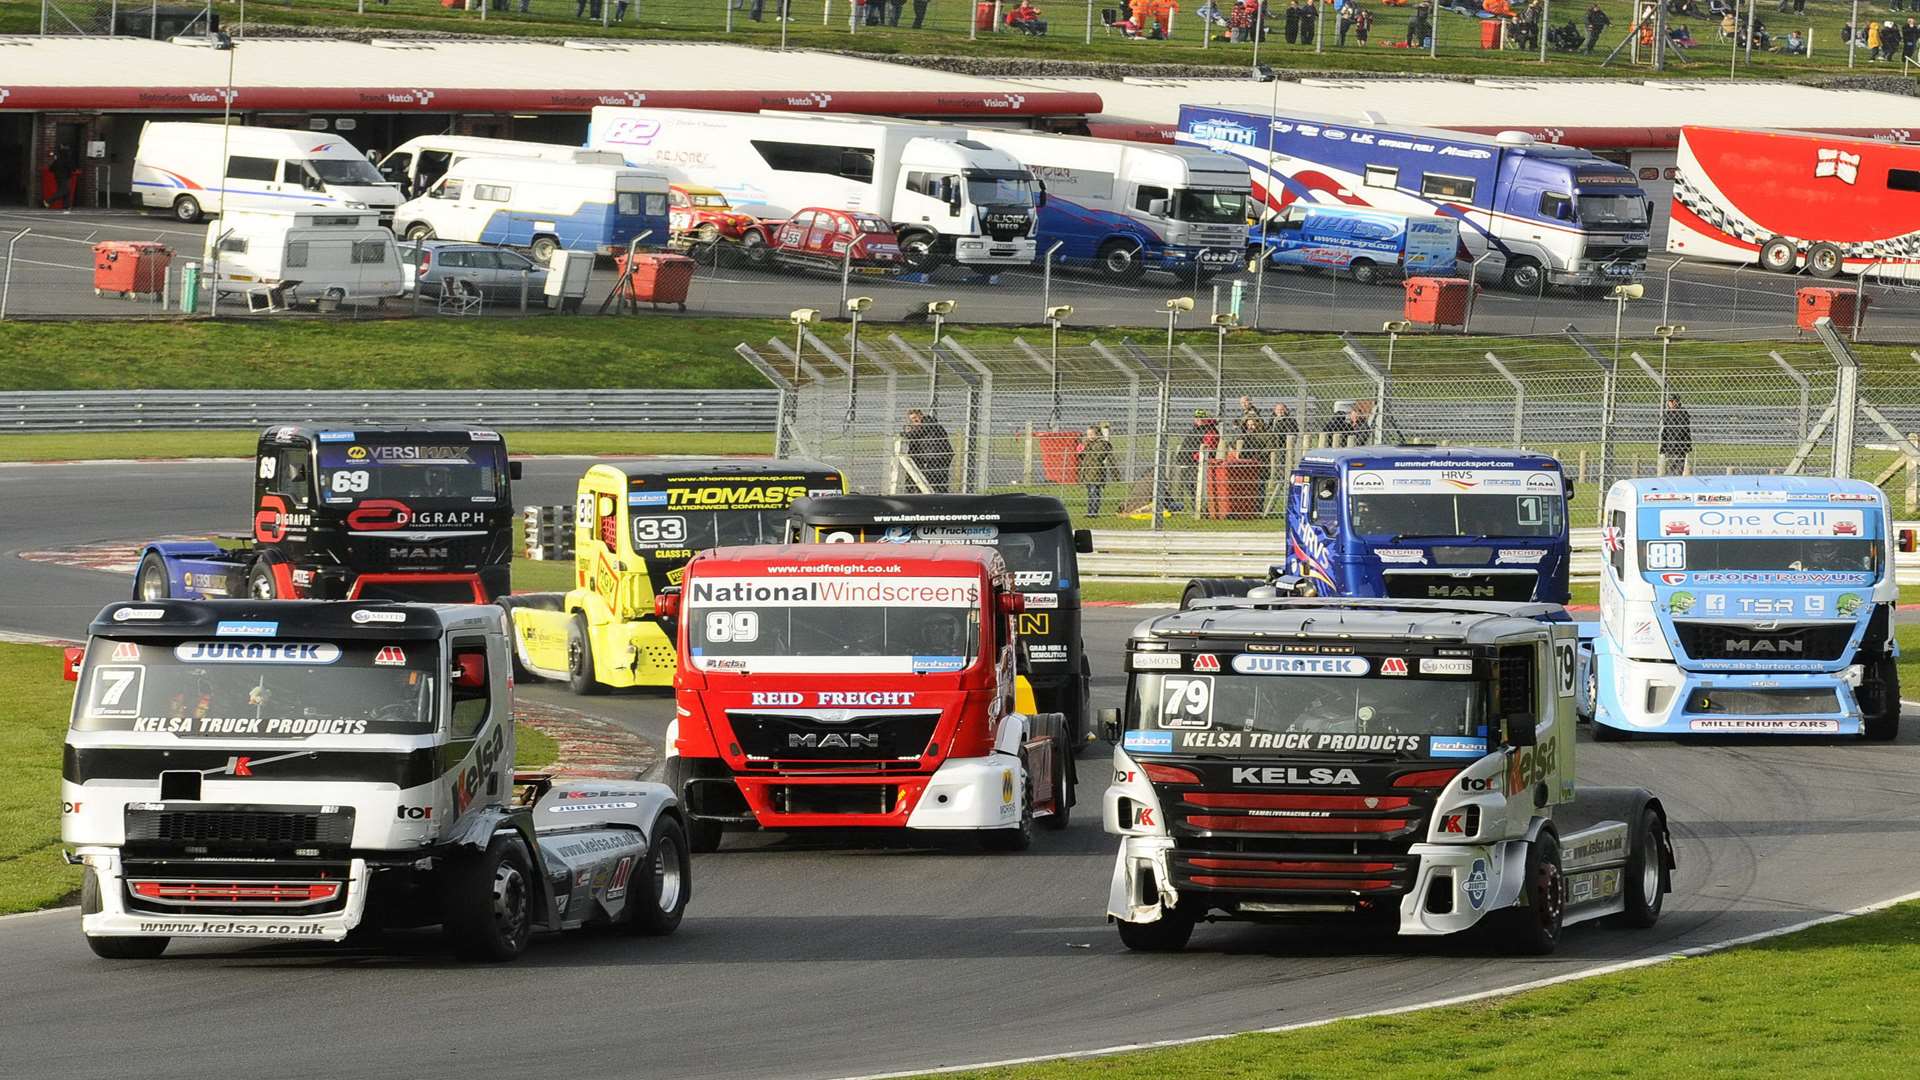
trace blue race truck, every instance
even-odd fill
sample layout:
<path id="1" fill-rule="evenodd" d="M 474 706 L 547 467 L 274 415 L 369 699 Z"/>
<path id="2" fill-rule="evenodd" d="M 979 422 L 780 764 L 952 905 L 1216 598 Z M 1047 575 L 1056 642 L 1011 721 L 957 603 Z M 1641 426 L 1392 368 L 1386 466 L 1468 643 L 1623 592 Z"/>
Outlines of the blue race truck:
<path id="1" fill-rule="evenodd" d="M 1567 510 L 1570 488 L 1557 459 L 1536 453 L 1496 449 L 1369 446 L 1307 453 L 1295 466 L 1289 480 L 1285 562 L 1272 568 L 1270 579 L 1194 579 L 1185 590 L 1183 606 L 1210 597 L 1243 596 L 1255 587 L 1270 586 L 1295 595 L 1565 603 L 1569 600 Z"/>
<path id="2" fill-rule="evenodd" d="M 1599 624 L 1582 649 L 1586 663 L 1579 704 L 1599 740 L 1623 739 L 1634 733 L 1860 735 L 1872 740 L 1891 740 L 1897 732 L 1901 706 L 1892 615 L 1898 594 L 1888 538 L 1886 496 L 1872 484 L 1850 480 L 1772 476 L 1714 476 L 1629 480 L 1614 484 L 1605 497 Z"/>
<path id="3" fill-rule="evenodd" d="M 1296 202 L 1249 235 L 1249 253 L 1256 259 L 1264 249 L 1270 265 L 1348 273 L 1355 281 L 1366 285 L 1385 278 L 1419 275 L 1452 276 L 1455 272 L 1459 239 L 1458 220 L 1436 215 L 1409 214 L 1344 206 Z"/>

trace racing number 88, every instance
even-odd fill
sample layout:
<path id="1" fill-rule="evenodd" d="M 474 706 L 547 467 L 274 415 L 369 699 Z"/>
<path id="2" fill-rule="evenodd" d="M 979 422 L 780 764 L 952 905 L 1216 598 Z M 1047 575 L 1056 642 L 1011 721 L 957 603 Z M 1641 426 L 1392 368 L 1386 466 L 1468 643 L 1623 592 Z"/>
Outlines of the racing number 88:
<path id="1" fill-rule="evenodd" d="M 758 639 L 758 613 L 753 611 L 730 612 L 726 611 L 712 611 L 706 615 L 706 640 L 717 643 L 734 642 L 747 643 Z"/>

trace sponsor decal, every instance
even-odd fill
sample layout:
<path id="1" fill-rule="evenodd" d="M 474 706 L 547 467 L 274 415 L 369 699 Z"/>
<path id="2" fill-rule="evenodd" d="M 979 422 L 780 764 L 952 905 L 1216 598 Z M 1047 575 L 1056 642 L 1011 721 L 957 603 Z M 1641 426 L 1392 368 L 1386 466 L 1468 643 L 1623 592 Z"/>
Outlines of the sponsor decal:
<path id="1" fill-rule="evenodd" d="M 347 459 L 351 461 L 362 462 L 367 460 L 369 455 L 366 447 L 359 445 L 352 445 L 347 448 L 346 453 Z"/>
<path id="2" fill-rule="evenodd" d="M 276 636 L 278 632 L 278 621 L 240 620 L 222 620 L 217 623 L 216 634 L 222 636 L 270 637 Z"/>
<path id="3" fill-rule="evenodd" d="M 753 692 L 751 696 L 751 703 L 755 706 L 798 706 L 805 703 L 805 695 L 799 692 Z"/>
<path id="4" fill-rule="evenodd" d="M 350 617 L 351 621 L 357 624 L 382 623 L 404 623 L 406 619 L 405 612 L 387 611 L 355 610 Z"/>
<path id="5" fill-rule="evenodd" d="M 1876 503 L 1879 498 L 1876 494 L 1862 493 L 1837 492 L 1828 496 L 1829 502 Z"/>
<path id="6" fill-rule="evenodd" d="M 917 694 L 912 691 L 819 691 L 816 695 L 816 703 L 823 706 L 852 707 L 879 707 L 912 705 Z"/>
<path id="7" fill-rule="evenodd" d="M 469 430 L 468 433 L 469 438 L 474 441 L 500 441 L 501 438 L 497 432 L 486 430 Z"/>
<path id="8" fill-rule="evenodd" d="M 1419 662 L 1419 672 L 1424 675 L 1471 675 L 1473 671 L 1473 663 L 1471 659 L 1457 658 L 1422 658 Z"/>
<path id="9" fill-rule="evenodd" d="M 341 654 L 339 646 L 329 643 L 195 641 L 175 646 L 174 653 L 177 659 L 187 663 L 274 663 L 312 665 L 331 664 L 337 662 Z"/>
<path id="10" fill-rule="evenodd" d="M 1667 605 L 1669 612 L 1675 615 L 1682 615 L 1692 610 L 1695 602 L 1695 597 L 1691 592 L 1677 591 L 1669 595 Z"/>
<path id="11" fill-rule="evenodd" d="M 1267 766 L 1263 767 L 1234 767 L 1231 771 L 1231 783 L 1270 786 L 1350 786 L 1359 784 L 1359 776 L 1349 768 L 1318 767 Z"/>
<path id="12" fill-rule="evenodd" d="M 1351 474 L 1348 481 L 1348 491 L 1353 492 L 1369 492 L 1386 490 L 1386 481 L 1380 474 L 1371 472 L 1364 472 Z"/>
<path id="13" fill-rule="evenodd" d="M 117 642 L 115 646 L 111 657 L 112 661 L 137 661 L 140 657 L 140 650 L 137 644 L 130 642 Z"/>
<path id="14" fill-rule="evenodd" d="M 1838 597 L 1835 604 L 1835 612 L 1842 617 L 1854 617 L 1865 603 L 1859 595 L 1851 593 L 1845 593 Z"/>
<path id="15" fill-rule="evenodd" d="M 872 606 L 973 607 L 980 602 L 979 581 L 963 578 L 901 577 L 882 580 L 855 581 L 838 578 L 802 578 L 774 580 L 743 578 L 710 578 L 696 580 L 689 588 L 691 606 L 744 605 L 767 607 L 827 607 Z"/>
<path id="16" fill-rule="evenodd" d="M 1007 768 L 1003 772 L 1001 793 L 1003 804 L 1012 804 L 1014 800 L 1015 787 L 1013 770 Z"/>
<path id="17" fill-rule="evenodd" d="M 1430 739 L 1429 754 L 1434 757 L 1482 757 L 1487 751 L 1487 744 L 1485 738 L 1439 736 L 1435 736 Z"/>
<path id="18" fill-rule="evenodd" d="M 1694 497 L 1690 494 L 1667 492 L 1648 492 L 1641 495 L 1641 503 L 1667 503 L 1688 502 Z"/>
<path id="19" fill-rule="evenodd" d="M 472 447 L 465 445 L 374 445 L 365 457 L 375 464 L 410 463 L 423 462 L 449 464 L 471 464 Z"/>
<path id="20" fill-rule="evenodd" d="M 1488 865 L 1484 859 L 1474 859 L 1464 883 L 1463 890 L 1472 909 L 1478 911 L 1483 907 L 1486 901 L 1489 885 Z"/>
<path id="21" fill-rule="evenodd" d="M 634 492 L 629 494 L 629 505 L 661 505 L 678 509 L 781 509 L 806 496 L 807 488 L 804 484 L 752 485 L 733 483 L 692 486 L 674 486 L 670 483 L 665 492 Z M 664 500 L 639 502 L 638 497 L 644 495 L 665 495 Z"/>
<path id="22" fill-rule="evenodd" d="M 1426 554 L 1423 550 L 1415 549 L 1404 549 L 1385 548 L 1374 550 L 1375 557 L 1381 562 L 1387 564 L 1423 564 L 1426 560 Z"/>
<path id="23" fill-rule="evenodd" d="M 1193 670 L 1197 672 L 1218 672 L 1221 668 L 1217 656 L 1213 654 L 1196 654 L 1193 661 Z"/>
<path id="24" fill-rule="evenodd" d="M 1234 671 L 1243 674 L 1268 675 L 1346 676 L 1365 676 L 1371 668 L 1366 658 L 1349 656 L 1337 657 L 1241 654 L 1234 657 L 1232 667 Z"/>
<path id="25" fill-rule="evenodd" d="M 119 608 L 115 611 L 112 617 L 115 622 L 160 620 L 166 616 L 163 609 Z"/>
<path id="26" fill-rule="evenodd" d="M 1128 731 L 1123 734 L 1122 745 L 1124 749 L 1134 751 L 1169 753 L 1173 750 L 1173 733 L 1169 731 Z"/>
<path id="27" fill-rule="evenodd" d="M 1050 632 L 1050 616 L 1046 613 L 1024 613 L 1018 614 L 1016 627 L 1018 635 L 1040 637 L 1047 636 Z"/>
<path id="28" fill-rule="evenodd" d="M 1535 565 L 1541 562 L 1547 554 L 1545 550 L 1525 549 L 1503 549 L 1498 550 L 1497 559 L 1502 563 L 1520 565 Z"/>
<path id="29" fill-rule="evenodd" d="M 1816 594 L 1803 597 L 1803 608 L 1807 614 L 1824 614 L 1826 607 L 1826 597 Z"/>
<path id="30" fill-rule="evenodd" d="M 1707 718 L 1695 718 L 1688 723 L 1691 731 L 1722 733 L 1836 733 L 1839 729 L 1839 721 L 1831 719 Z"/>
<path id="31" fill-rule="evenodd" d="M 396 820 L 431 820 L 433 808 L 429 806 L 421 806 L 417 807 L 401 805 L 396 808 Z"/>
<path id="32" fill-rule="evenodd" d="M 1132 665 L 1135 670 L 1179 670 L 1182 665 L 1181 657 L 1177 653 L 1159 652 L 1134 652 L 1132 656 Z"/>
<path id="33" fill-rule="evenodd" d="M 1043 588 L 1052 584 L 1054 573 L 1048 569 L 1040 571 L 1018 571 L 1013 576 L 1016 587 L 1023 588 Z"/>
<path id="34" fill-rule="evenodd" d="M 1057 593 L 1024 593 L 1026 607 L 1033 609 L 1057 609 L 1059 605 L 1059 598 Z"/>
<path id="35" fill-rule="evenodd" d="M 1723 536 L 1769 537 L 1862 536 L 1866 524 L 1864 510 L 1815 509 L 1806 508 L 1709 509 L 1659 510 L 1660 536 L 1718 537 Z"/>
<path id="36" fill-rule="evenodd" d="M 487 510 L 415 510 L 401 500 L 385 499 L 370 499 L 362 502 L 346 515 L 346 523 L 350 530 L 368 532 L 392 531 L 408 528 L 452 528 L 485 525 L 488 515 Z"/>
<path id="37" fill-rule="evenodd" d="M 663 507 L 668 505 L 668 493 L 663 491 L 638 491 L 628 493 L 627 502 L 630 507 L 638 506 L 647 507 Z"/>
<path id="38" fill-rule="evenodd" d="M 962 670 L 966 665 L 966 658 L 958 656 L 916 656 L 911 658 L 912 670 L 915 674 L 950 672 Z"/>
<path id="39" fill-rule="evenodd" d="M 375 666 L 404 666 L 407 662 L 404 652 L 399 646 L 384 646 L 378 650 L 373 661 Z"/>
<path id="40" fill-rule="evenodd" d="M 636 809 L 639 803 L 631 801 L 619 801 L 615 802 L 563 803 L 547 806 L 547 812 L 554 813 L 598 812 L 631 809 Z"/>
<path id="41" fill-rule="evenodd" d="M 1371 735 L 1327 733 L 1186 730 L 1179 733 L 1180 748 L 1184 750 L 1292 750 L 1326 752 L 1413 753 L 1421 749 L 1422 737 L 1415 735 Z"/>
<path id="42" fill-rule="evenodd" d="M 1383 676 L 1406 676 L 1409 670 L 1405 659 L 1398 657 L 1389 657 L 1381 661 L 1380 672 Z M 1425 660 L 1421 664 L 1424 671 Z"/>
<path id="43" fill-rule="evenodd" d="M 334 442 L 352 442 L 355 437 L 355 433 L 351 431 L 320 431 L 318 435 L 318 440 L 323 443 Z"/>
<path id="44" fill-rule="evenodd" d="M 634 860 L 632 855 L 622 857 L 615 867 L 611 881 L 605 895 L 608 900 L 619 899 L 626 894 L 632 867 Z"/>
<path id="45" fill-rule="evenodd" d="M 1680 585 L 1685 583 L 1687 579 L 1685 573 L 1663 573 L 1659 575 L 1659 582 L 1664 585 L 1675 586 Z"/>

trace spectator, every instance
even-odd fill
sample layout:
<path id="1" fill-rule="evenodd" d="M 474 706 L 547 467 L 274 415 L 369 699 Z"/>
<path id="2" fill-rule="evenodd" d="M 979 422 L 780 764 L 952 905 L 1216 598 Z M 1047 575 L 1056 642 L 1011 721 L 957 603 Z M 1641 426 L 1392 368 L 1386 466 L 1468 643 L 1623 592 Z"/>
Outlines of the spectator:
<path id="1" fill-rule="evenodd" d="M 1192 427 L 1177 446 L 1174 473 L 1174 486 L 1166 501 L 1167 509 L 1176 512 L 1185 509 L 1184 496 L 1196 489 L 1201 470 L 1219 442 L 1219 434 L 1216 420 L 1204 410 L 1195 410 Z"/>
<path id="2" fill-rule="evenodd" d="M 1916 22 L 1916 18 L 1910 16 L 1900 31 L 1900 37 L 1902 48 L 1902 56 L 1905 61 L 1915 60 L 1916 48 L 1920 46 L 1920 22 Z"/>
<path id="3" fill-rule="evenodd" d="M 1299 0 L 1292 0 L 1286 9 L 1284 23 L 1284 39 L 1289 45 L 1298 43 L 1302 16 L 1302 5 Z"/>
<path id="4" fill-rule="evenodd" d="M 1739 33 L 1739 26 L 1737 16 L 1729 9 L 1721 18 L 1720 27 L 1721 36 L 1723 40 L 1737 40 Z"/>
<path id="5" fill-rule="evenodd" d="M 1268 425 L 1268 430 L 1274 437 L 1280 449 L 1285 449 L 1286 440 L 1296 438 L 1300 432 L 1298 422 L 1290 413 L 1289 407 L 1284 403 L 1275 403 L 1272 412 L 1272 419 Z"/>
<path id="6" fill-rule="evenodd" d="M 875 28 L 884 25 L 886 0 L 856 0 L 857 5 L 863 4 L 865 9 L 865 24 Z"/>
<path id="7" fill-rule="evenodd" d="M 1374 17 L 1371 11 L 1361 6 L 1355 17 L 1354 26 L 1357 43 L 1363 47 L 1367 44 Z"/>
<path id="8" fill-rule="evenodd" d="M 1425 46 L 1432 31 L 1432 21 L 1431 8 L 1428 3 L 1422 2 L 1415 7 L 1408 24 L 1406 42 L 1407 48 L 1419 48 Z"/>
<path id="9" fill-rule="evenodd" d="M 1336 47 L 1345 47 L 1347 37 L 1353 25 L 1359 6 L 1349 0 L 1340 6 L 1337 22 L 1337 28 Z"/>
<path id="10" fill-rule="evenodd" d="M 1891 62 L 1895 60 L 1900 50 L 1900 29 L 1893 20 L 1886 20 L 1882 25 L 1880 34 L 1882 53 L 1882 58 L 1886 61 Z"/>
<path id="11" fill-rule="evenodd" d="M 1299 44 L 1303 46 L 1310 46 L 1316 43 L 1317 25 L 1318 19 L 1317 0 L 1311 0 L 1301 4 L 1301 15 L 1299 29 Z"/>
<path id="12" fill-rule="evenodd" d="M 1346 445 L 1352 440 L 1355 430 L 1353 419 L 1355 414 L 1353 402 L 1341 401 L 1335 403 L 1335 410 L 1320 430 L 1325 437 L 1326 446 L 1337 447 Z"/>
<path id="13" fill-rule="evenodd" d="M 1031 0 L 1020 0 L 1019 5 L 1006 15 L 1006 23 L 1010 28 L 1035 36 L 1045 35 L 1047 31 L 1047 23 L 1041 16 L 1041 11 L 1032 5 Z"/>
<path id="14" fill-rule="evenodd" d="M 905 0 L 890 0 L 888 16 L 888 25 L 897 29 L 905 4 Z"/>
<path id="15" fill-rule="evenodd" d="M 1252 39 L 1255 19 L 1257 18 L 1256 7 L 1243 0 L 1235 0 L 1234 6 L 1227 18 L 1227 23 L 1231 40 L 1235 42 L 1246 42 Z"/>
<path id="16" fill-rule="evenodd" d="M 630 0 L 616 0 L 614 21 L 623 22 L 629 6 Z"/>
<path id="17" fill-rule="evenodd" d="M 1880 25 L 1878 21 L 1869 21 L 1866 28 L 1864 43 L 1868 50 L 1870 62 L 1877 62 L 1881 59 L 1880 48 L 1881 44 Z"/>
<path id="18" fill-rule="evenodd" d="M 914 13 L 912 25 L 912 29 L 921 29 L 928 8 L 929 0 L 912 0 L 912 4 Z"/>
<path id="19" fill-rule="evenodd" d="M 1689 471 L 1689 460 L 1692 448 L 1691 421 L 1690 413 L 1683 407 L 1677 395 L 1668 394 L 1661 417 L 1658 438 L 1661 474 L 1671 476 L 1687 475 Z"/>
<path id="20" fill-rule="evenodd" d="M 790 0 L 778 0 L 778 7 L 775 21 L 785 22 L 790 21 Z M 763 11 L 765 0 L 753 0 L 753 4 L 749 12 L 749 18 L 754 21 L 762 21 Z M 591 0 L 597 6 L 601 0 Z"/>
<path id="21" fill-rule="evenodd" d="M 929 414 L 918 408 L 907 412 L 907 423 L 901 434 L 907 459 L 919 470 L 932 492 L 943 493 L 949 491 L 951 466 L 954 455 L 950 437 L 943 427 Z"/>
<path id="22" fill-rule="evenodd" d="M 1790 31 L 1787 37 L 1783 40 L 1778 49 L 1783 55 L 1805 55 L 1805 44 L 1799 32 L 1796 28 Z"/>
<path id="23" fill-rule="evenodd" d="M 1610 24 L 1610 19 L 1598 3 L 1592 3 L 1585 17 L 1587 36 L 1584 47 L 1585 54 L 1593 54 L 1600 38 Z"/>
<path id="24" fill-rule="evenodd" d="M 1077 447 L 1079 480 L 1086 486 L 1086 513 L 1089 518 L 1101 515 L 1102 499 L 1102 488 L 1113 481 L 1113 446 L 1102 427 L 1090 424 Z"/>

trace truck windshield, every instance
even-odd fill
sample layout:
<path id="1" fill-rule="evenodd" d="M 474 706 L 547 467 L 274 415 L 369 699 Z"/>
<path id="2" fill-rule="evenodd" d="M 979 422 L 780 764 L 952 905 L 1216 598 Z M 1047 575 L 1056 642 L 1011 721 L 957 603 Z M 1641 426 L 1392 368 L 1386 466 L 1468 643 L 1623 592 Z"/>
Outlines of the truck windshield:
<path id="1" fill-rule="evenodd" d="M 1349 496 L 1349 517 L 1354 534 L 1369 536 L 1400 536 L 1433 535 L 1472 537 L 1557 537 L 1563 530 L 1563 499 L 1557 496 L 1520 494 L 1398 493 L 1390 494 L 1353 494 Z"/>
<path id="2" fill-rule="evenodd" d="M 1652 540 L 1642 542 L 1641 565 L 1649 572 L 1667 570 L 1704 571 L 1742 571 L 1878 573 L 1882 546 L 1878 540 L 1816 537 L 1787 538 Z"/>
<path id="3" fill-rule="evenodd" d="M 1221 190 L 1182 189 L 1177 192 L 1172 216 L 1179 221 L 1207 224 L 1246 224 L 1248 212 L 1248 197 L 1246 193 Z"/>
<path id="4" fill-rule="evenodd" d="M 322 498 L 328 504 L 345 504 L 367 499 L 447 499 L 477 502 L 498 502 L 507 495 L 504 447 L 499 443 L 460 443 L 428 437 L 416 441 L 366 440 L 351 442 L 321 442 L 318 453 L 320 466 L 317 478 Z"/>
<path id="5" fill-rule="evenodd" d="M 1581 194 L 1577 196 L 1578 220 L 1584 226 L 1632 226 L 1645 227 L 1648 223 L 1644 195 L 1637 194 Z"/>
<path id="6" fill-rule="evenodd" d="M 386 182 L 372 164 L 361 158 L 315 158 L 304 161 L 307 168 L 325 184 L 348 186 L 380 185 Z"/>
<path id="7" fill-rule="evenodd" d="M 1035 188 L 1031 175 L 1023 171 L 968 169 L 964 174 L 966 180 L 969 200 L 976 206 L 1017 207 L 1029 207 L 1033 206 Z"/>
<path id="8" fill-rule="evenodd" d="M 765 577 L 697 579 L 690 588 L 687 639 L 689 655 L 695 667 L 710 672 L 926 674 L 960 671 L 970 665 L 979 651 L 981 583 L 963 577 Z"/>
<path id="9" fill-rule="evenodd" d="M 1135 730 L 1289 735 L 1484 737 L 1481 684 L 1464 678 L 1447 680 L 1398 677 L 1220 675 L 1137 673 L 1130 702 L 1130 727 Z M 1237 746 L 1247 749 L 1384 748 L 1417 752 L 1424 748 L 1416 741 L 1262 740 L 1241 738 Z M 1234 746 L 1232 739 L 1179 739 L 1182 746 Z M 1239 659 L 1282 660 L 1262 653 Z"/>
<path id="10" fill-rule="evenodd" d="M 163 733 L 196 738 L 292 739 L 311 737 L 426 733 L 435 729 L 435 648 L 425 641 L 401 644 L 304 642 L 244 639 L 136 641 L 96 638 L 90 645 L 73 715 L 73 729 Z"/>

